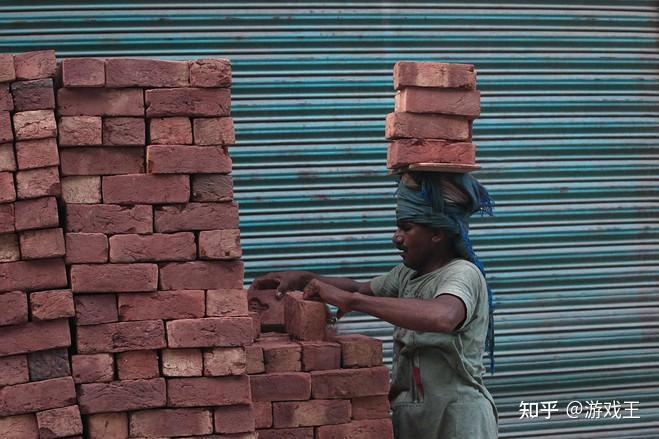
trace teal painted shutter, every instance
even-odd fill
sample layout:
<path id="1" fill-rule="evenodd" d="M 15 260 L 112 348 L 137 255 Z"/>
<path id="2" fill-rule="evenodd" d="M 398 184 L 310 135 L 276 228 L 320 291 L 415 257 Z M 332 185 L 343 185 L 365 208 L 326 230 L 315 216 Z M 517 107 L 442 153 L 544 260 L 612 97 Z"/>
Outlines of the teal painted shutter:
<path id="1" fill-rule="evenodd" d="M 240 203 L 242 236 L 248 280 L 267 271 L 296 268 L 366 280 L 386 271 L 399 261 L 389 241 L 393 228 L 393 181 L 385 176 L 384 116 L 393 109 L 392 66 L 398 60 L 475 63 L 483 96 L 482 116 L 473 126 L 482 170 L 476 175 L 487 185 L 496 201 L 496 218 L 473 220 L 472 235 L 496 295 L 497 375 L 486 378 L 501 411 L 501 437 L 624 438 L 656 437 L 659 430 L 659 258 L 658 251 L 659 15 L 656 1 L 573 1 L 499 2 L 250 2 L 157 2 L 41 1 L 0 3 L 0 51 L 13 52 L 55 47 L 59 56 L 131 56 L 183 59 L 223 55 L 233 61 L 235 83 L 233 88 L 238 144 L 233 150 L 236 196 Z M 638 401 L 640 419 L 567 419 L 564 407 L 570 400 Z M 343 323 L 343 330 L 357 330 L 384 339 L 390 356 L 390 327 L 366 316 L 352 316 Z M 519 402 L 557 401 L 562 413 L 530 420 L 519 419 Z"/>

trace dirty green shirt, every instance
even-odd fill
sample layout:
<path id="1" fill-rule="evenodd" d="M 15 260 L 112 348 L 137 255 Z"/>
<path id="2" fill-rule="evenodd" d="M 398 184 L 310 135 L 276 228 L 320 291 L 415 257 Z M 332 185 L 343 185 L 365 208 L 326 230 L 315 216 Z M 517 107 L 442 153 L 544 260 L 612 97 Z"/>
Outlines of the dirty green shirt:
<path id="1" fill-rule="evenodd" d="M 493 399 L 483 383 L 482 376 L 484 372 L 482 360 L 488 325 L 488 310 L 487 287 L 484 277 L 475 265 L 463 259 L 454 259 L 439 269 L 418 277 L 416 272 L 402 264 L 395 267 L 388 273 L 372 280 L 370 286 L 375 296 L 424 299 L 431 300 L 443 294 L 451 294 L 461 299 L 466 308 L 466 318 L 462 325 L 451 334 L 414 331 L 396 327 L 394 333 L 394 354 L 392 374 L 392 404 L 394 427 L 397 439 L 489 439 L 497 437 L 497 414 Z"/>

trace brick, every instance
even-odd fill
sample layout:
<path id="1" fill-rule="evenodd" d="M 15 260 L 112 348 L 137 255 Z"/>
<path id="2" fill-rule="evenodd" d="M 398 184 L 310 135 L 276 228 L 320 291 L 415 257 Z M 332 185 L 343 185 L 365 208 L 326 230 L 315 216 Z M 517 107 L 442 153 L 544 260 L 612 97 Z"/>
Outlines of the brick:
<path id="1" fill-rule="evenodd" d="M 72 375 L 71 373 L 69 362 L 68 349 L 64 348 L 33 352 L 28 354 L 28 361 L 30 377 L 30 381 L 39 381 Z"/>
<path id="2" fill-rule="evenodd" d="M 101 176 L 73 176 L 71 177 L 61 177 L 62 198 L 66 204 L 78 203 L 93 204 L 102 202 L 101 187 Z"/>
<path id="3" fill-rule="evenodd" d="M 282 401 L 307 400 L 311 398 L 311 377 L 308 373 L 296 372 L 285 372 L 281 373 L 274 373 L 250 376 L 253 401 Z"/>
<path id="4" fill-rule="evenodd" d="M 106 60 L 106 87 L 185 87 L 189 85 L 189 74 L 187 62 L 146 59 L 122 58 L 111 58 Z"/>
<path id="5" fill-rule="evenodd" d="M 128 322 L 110 323 L 87 326 L 78 326 L 77 347 L 80 354 L 88 354 L 110 352 L 117 353 L 126 351 L 160 349 L 166 347 L 163 321 L 141 321 L 139 322 Z"/>
<path id="6" fill-rule="evenodd" d="M 39 439 L 63 438 L 68 436 L 81 435 L 83 430 L 82 422 L 79 409 L 76 404 L 71 406 L 48 410 L 37 413 L 37 419 L 39 431 Z"/>
<path id="7" fill-rule="evenodd" d="M 312 394 L 315 399 L 352 398 L 365 396 L 386 395 L 389 389 L 389 373 L 387 367 L 381 366 L 373 368 L 349 369 L 318 371 L 311 372 L 312 382 Z"/>
<path id="8" fill-rule="evenodd" d="M 59 157 L 57 145 L 55 137 L 54 138 L 42 139 L 16 142 L 16 159 L 20 170 L 41 168 L 55 166 L 59 166 Z"/>
<path id="9" fill-rule="evenodd" d="M 44 50 L 40 51 L 34 51 L 18 54 L 14 56 L 16 78 L 25 80 L 55 77 L 57 70 L 55 54 L 55 50 Z"/>
<path id="10" fill-rule="evenodd" d="M 32 111 L 24 111 L 13 114 L 13 122 L 16 140 L 24 140 L 48 138 L 57 136 L 57 126 L 54 115 L 53 110 L 36 110 Z"/>
<path id="11" fill-rule="evenodd" d="M 338 343 L 319 341 L 302 341 L 300 344 L 302 348 L 302 367 L 304 371 L 340 369 L 341 365 L 341 347 Z"/>
<path id="12" fill-rule="evenodd" d="M 237 204 L 230 202 L 222 203 L 188 203 L 184 205 L 176 206 L 160 206 L 155 208 L 155 214 L 154 223 L 156 232 L 198 231 L 222 229 L 235 229 L 239 228 L 238 208 Z"/>
<path id="13" fill-rule="evenodd" d="M 260 402 L 253 402 L 253 407 L 255 415 L 255 428 L 258 429 L 270 428 L 273 424 L 273 414 L 272 403 L 267 401 L 262 401 Z"/>
<path id="14" fill-rule="evenodd" d="M 166 437 L 209 434 L 213 432 L 213 420 L 210 410 L 204 409 L 162 409 L 158 410 L 148 410 L 135 412 L 130 414 L 130 433 L 131 437 Z"/>
<path id="15" fill-rule="evenodd" d="M 266 373 L 281 372 L 296 372 L 301 370 L 301 346 L 293 342 L 260 342 L 259 345 L 263 348 L 264 361 Z"/>
<path id="16" fill-rule="evenodd" d="M 346 424 L 321 426 L 317 428 L 317 433 L 316 437 L 319 439 L 394 439 L 392 424 L 389 419 L 377 419 L 375 420 L 364 420 L 354 421 Z"/>
<path id="17" fill-rule="evenodd" d="M 103 119 L 103 133 L 102 137 L 104 145 L 137 146 L 144 146 L 146 137 L 145 122 L 143 118 L 123 117 L 113 117 Z"/>
<path id="18" fill-rule="evenodd" d="M 233 406 L 227 406 L 214 409 L 214 424 L 215 432 L 227 434 L 249 432 L 255 431 L 255 414 L 252 405 L 237 405 Z"/>
<path id="19" fill-rule="evenodd" d="M 110 205 L 96 205 L 73 204 L 67 205 L 66 214 L 66 218 L 67 232 L 102 233 L 112 234 L 129 233 L 153 233 L 152 227 L 153 215 L 151 206 L 143 205 L 130 206 Z"/>
<path id="20" fill-rule="evenodd" d="M 143 350 L 139 351 L 133 351 L 123 352 L 116 354 L 116 363 L 118 376 L 119 380 L 129 380 L 155 378 L 159 377 L 159 370 L 158 355 L 157 351 L 151 350 Z"/>
<path id="21" fill-rule="evenodd" d="M 193 138 L 191 120 L 187 117 L 168 117 L 166 118 L 154 118 L 149 120 L 150 132 L 150 136 L 149 140 L 151 144 L 164 144 L 185 145 L 192 144 Z"/>
<path id="22" fill-rule="evenodd" d="M 18 237 L 15 233 L 9 233 L 7 234 L 0 234 L 0 262 L 8 262 L 17 261 L 21 259 Z"/>
<path id="23" fill-rule="evenodd" d="M 26 260 L 31 259 L 39 259 L 64 256 L 65 252 L 65 245 L 63 232 L 61 228 L 52 228 L 48 229 L 31 230 L 20 233 L 20 242 L 22 259 Z"/>
<path id="24" fill-rule="evenodd" d="M 80 384 L 78 394 L 78 399 L 81 413 L 86 414 L 117 412 L 164 407 L 166 403 L 166 386 L 164 378 L 155 378 L 153 379 L 116 381 L 108 383 L 96 383 Z"/>
<path id="25" fill-rule="evenodd" d="M 103 177 L 102 186 L 103 199 L 104 203 L 127 204 L 154 204 L 177 203 L 188 203 L 190 196 L 190 184 L 188 175 L 165 175 L 134 174 L 130 175 L 123 175 Z"/>
<path id="26" fill-rule="evenodd" d="M 333 340 L 337 342 L 341 345 L 342 351 L 342 368 L 351 368 L 372 367 L 382 365 L 383 352 L 382 341 L 377 339 L 357 334 L 335 336 Z"/>
<path id="27" fill-rule="evenodd" d="M 59 227 L 59 218 L 56 197 L 46 197 L 36 199 L 17 201 L 15 204 L 15 229 L 18 231 L 33 229 Z"/>
<path id="28" fill-rule="evenodd" d="M 27 355 L 13 355 L 15 356 L 0 357 L 0 387 L 11 385 L 24 383 L 29 381 L 29 372 L 27 359 Z"/>
<path id="29" fill-rule="evenodd" d="M 471 138 L 470 122 L 463 117 L 428 114 L 404 113 L 388 113 L 386 120 L 386 124 L 385 137 L 389 139 L 408 138 L 421 138 L 442 139 L 460 141 L 467 141 Z"/>
<path id="30" fill-rule="evenodd" d="M 30 294 L 30 301 L 32 320 L 53 320 L 61 318 L 75 317 L 75 311 L 73 297 L 71 290 L 51 290 L 49 291 L 34 292 Z"/>
<path id="31" fill-rule="evenodd" d="M 251 345 L 245 347 L 246 361 L 246 373 L 251 375 L 265 372 L 265 363 L 264 359 L 263 350 L 260 345 Z"/>
<path id="32" fill-rule="evenodd" d="M 50 77 L 46 79 L 41 79 L 15 82 L 11 84 L 11 89 L 13 97 L 14 109 L 16 111 L 42 110 L 55 108 L 55 102 L 53 81 Z"/>
<path id="33" fill-rule="evenodd" d="M 251 334 L 251 319 L 248 317 L 236 317 L 220 318 L 210 317 L 212 318 L 194 319 L 186 319 L 170 321 L 167 322 L 167 331 L 168 347 L 175 348 L 216 347 L 227 347 L 240 346 L 252 343 Z"/>
<path id="34" fill-rule="evenodd" d="M 247 299 L 247 294 L 246 290 L 240 289 L 221 289 L 219 290 L 208 290 L 206 296 L 206 315 L 216 317 L 225 317 L 248 316 Z"/>
<path id="35" fill-rule="evenodd" d="M 193 120 L 194 132 L 194 143 L 198 145 L 231 145 L 236 143 L 235 136 L 235 131 L 232 117 L 223 117 L 221 118 L 196 118 Z"/>
<path id="36" fill-rule="evenodd" d="M 217 174 L 200 174 L 192 176 L 192 201 L 203 202 L 214 202 L 231 201 L 233 198 L 233 183 L 231 175 Z"/>
<path id="37" fill-rule="evenodd" d="M 98 145 L 102 145 L 102 121 L 101 117 L 93 116 L 65 116 L 60 118 L 58 127 L 59 131 L 59 146 L 75 146 Z"/>
<path id="38" fill-rule="evenodd" d="M 463 90 L 432 88 L 410 87 L 398 91 L 395 98 L 395 111 L 400 112 L 423 113 L 433 113 L 463 116 L 469 119 L 474 119 L 480 117 L 480 92 L 473 90 Z"/>
<path id="39" fill-rule="evenodd" d="M 158 266 L 154 264 L 143 264 L 97 264 L 91 265 L 81 264 L 72 266 L 70 271 L 71 283 L 71 288 L 74 293 L 86 292 L 90 293 L 103 292 L 146 292 L 155 291 L 157 287 Z"/>
<path id="40" fill-rule="evenodd" d="M 395 63 L 394 70 L 394 89 L 399 90 L 405 87 L 424 87 L 457 88 L 474 89 L 476 86 L 476 75 L 473 65 L 426 62 L 407 62 L 403 61 Z"/>
<path id="41" fill-rule="evenodd" d="M 61 116 L 76 116 L 80 115 L 93 116 L 131 116 L 144 117 L 144 97 L 142 89 L 134 88 L 118 89 L 96 88 L 67 88 L 62 88 L 57 91 L 58 112 Z"/>
<path id="42" fill-rule="evenodd" d="M 11 82 L 16 79 L 16 75 L 14 61 L 14 56 L 11 54 L 0 54 L 0 82 Z"/>
<path id="43" fill-rule="evenodd" d="M 467 164 L 472 165 L 475 163 L 476 153 L 475 145 L 471 143 L 463 142 L 452 143 L 441 140 L 425 139 L 401 139 L 393 141 L 389 146 L 387 157 L 387 167 L 391 169 L 407 166 L 413 163 L 438 163 Z"/>
<path id="44" fill-rule="evenodd" d="M 39 439 L 39 434 L 37 425 L 36 416 L 32 414 L 23 415 L 6 417 L 0 417 L 0 436 L 4 439 Z"/>
<path id="45" fill-rule="evenodd" d="M 8 143 L 0 145 L 0 172 L 9 171 L 15 171 L 17 168 L 16 164 L 16 160 L 12 143 Z"/>
<path id="46" fill-rule="evenodd" d="M 325 339 L 326 324 L 329 317 L 329 311 L 326 305 L 321 302 L 307 300 L 303 300 L 302 296 L 302 292 L 290 292 L 284 297 L 285 319 L 285 324 L 286 332 L 297 339 L 308 341 L 321 340 Z"/>
<path id="47" fill-rule="evenodd" d="M 131 174 L 143 173 L 145 168 L 144 150 L 142 148 L 126 147 L 85 147 L 81 148 L 65 148 L 60 151 L 60 155 L 61 171 L 63 176 L 80 175 L 108 175 Z"/>
<path id="48" fill-rule="evenodd" d="M 0 204 L 0 233 L 10 233 L 15 231 L 15 206 L 13 202 L 9 204 Z"/>
<path id="49" fill-rule="evenodd" d="M 14 133 L 12 128 L 12 124 L 10 114 L 8 111 L 0 111 L 0 143 L 10 142 L 14 140 Z"/>
<path id="50" fill-rule="evenodd" d="M 167 377 L 187 377 L 202 376 L 203 372 L 203 364 L 202 353 L 200 349 L 164 349 L 161 354 L 162 360 L 162 367 L 163 375 Z"/>
<path id="51" fill-rule="evenodd" d="M 109 246 L 107 236 L 101 233 L 65 233 L 66 261 L 67 264 L 95 263 L 104 263 L 108 261 Z"/>
<path id="52" fill-rule="evenodd" d="M 146 154 L 147 160 L 147 172 L 154 174 L 169 174 L 173 173 L 204 174 L 227 173 L 231 172 L 232 166 L 232 162 L 225 146 L 202 146 L 180 145 L 148 145 Z"/>
<path id="53" fill-rule="evenodd" d="M 9 172 L 2 172 L 0 175 L 0 203 L 12 202 L 16 200 L 16 188 L 14 182 L 14 177 L 13 173 Z"/>
<path id="54" fill-rule="evenodd" d="M 281 300 L 276 297 L 276 290 L 248 290 L 248 306 L 250 311 L 258 312 L 261 320 L 261 327 L 266 330 L 279 329 L 283 329 L 285 318 L 285 301 Z"/>
<path id="55" fill-rule="evenodd" d="M 4 84 L 0 83 L 0 111 L 14 111 L 14 104 L 12 96 L 10 89 L 9 84 Z"/>
<path id="56" fill-rule="evenodd" d="M 64 288 L 67 286 L 66 270 L 62 259 L 50 259 L 27 261 L 20 261 L 5 263 L 0 263 L 0 291 L 12 291 L 16 290 L 29 291 Z"/>
<path id="57" fill-rule="evenodd" d="M 231 74 L 231 64 L 229 60 L 225 59 L 200 59 L 190 63 L 190 84 L 194 87 L 230 87 L 232 79 Z"/>
<path id="58" fill-rule="evenodd" d="M 372 396 L 352 398 L 351 402 L 352 408 L 352 417 L 357 420 L 366 419 L 382 419 L 390 417 L 390 405 L 388 397 L 385 395 L 379 395 L 377 396 Z"/>
<path id="59" fill-rule="evenodd" d="M 90 415 L 86 417 L 86 431 L 89 439 L 107 439 L 111 438 L 116 439 L 127 439 L 129 434 L 128 419 L 128 413 L 102 413 L 100 414 Z"/>
<path id="60" fill-rule="evenodd" d="M 109 382 L 113 380 L 114 376 L 114 359 L 112 354 L 104 353 L 99 354 L 85 355 L 73 355 L 71 359 L 72 375 L 76 384 L 96 382 Z"/>
<path id="61" fill-rule="evenodd" d="M 200 318 L 204 317 L 205 306 L 204 305 L 205 296 L 203 290 L 183 290 L 179 291 L 160 291 L 152 293 L 124 294 L 119 295 L 118 299 L 119 315 L 121 320 L 124 321 L 186 319 Z"/>
<path id="62" fill-rule="evenodd" d="M 37 382 L 7 386 L 0 389 L 0 417 L 28 413 L 69 406 L 76 403 L 76 395 L 73 381 L 71 377 L 63 377 Z"/>
<path id="63" fill-rule="evenodd" d="M 259 439 L 314 439 L 314 428 L 308 427 L 302 428 L 278 429 L 266 429 L 258 431 Z"/>
<path id="64" fill-rule="evenodd" d="M 259 314 L 256 312 L 249 311 L 248 314 L 252 320 L 253 333 L 253 337 L 255 340 L 259 338 L 261 333 L 261 320 Z"/>
<path id="65" fill-rule="evenodd" d="M 273 403 L 273 419 L 275 428 L 284 428 L 340 424 L 350 422 L 351 418 L 351 406 L 350 401 L 344 400 L 310 400 L 312 401 L 288 402 L 277 402 Z"/>
<path id="66" fill-rule="evenodd" d="M 89 58 L 67 58 L 62 60 L 61 65 L 61 70 L 62 80 L 64 87 L 103 87 L 105 84 L 105 61 L 101 59 Z"/>
<path id="67" fill-rule="evenodd" d="M 242 287 L 243 279 L 243 263 L 240 261 L 195 261 L 191 262 L 174 262 L 164 264 L 160 269 L 160 289 L 165 290 L 204 289 L 216 289 L 225 288 L 234 289 Z"/>
<path id="68" fill-rule="evenodd" d="M 246 356 L 245 349 L 241 347 L 235 348 L 213 348 L 203 353 L 203 374 L 206 376 L 215 376 L 242 375 L 246 373 Z"/>
<path id="69" fill-rule="evenodd" d="M 61 187 L 58 167 L 43 168 L 20 171 L 16 173 L 16 191 L 18 199 L 24 199 L 37 198 L 47 196 L 59 196 L 61 193 Z"/>
<path id="70" fill-rule="evenodd" d="M 0 307 L 3 311 L 0 315 L 0 326 L 15 325 L 27 322 L 28 320 L 28 312 L 27 297 L 25 293 L 21 291 L 12 291 L 10 292 L 0 293 Z"/>
<path id="71" fill-rule="evenodd" d="M 104 323 L 118 322 L 117 299 L 116 294 L 95 294 L 89 295 L 81 294 L 76 294 L 74 298 L 76 313 L 76 325 L 94 325 Z"/>
<path id="72" fill-rule="evenodd" d="M 237 229 L 231 229 L 227 230 L 223 230 L 201 231 L 199 235 L 199 255 L 200 259 L 209 259 L 226 260 L 237 259 L 242 256 L 242 250 L 240 244 L 240 231 Z"/>
<path id="73" fill-rule="evenodd" d="M 248 376 L 228 376 L 226 377 L 171 378 L 167 380 L 167 406 L 173 407 L 226 406 L 224 405 L 246 404 L 250 403 L 250 384 Z"/>
<path id="74" fill-rule="evenodd" d="M 230 90 L 225 88 L 173 88 L 169 89 L 163 89 L 149 90 L 145 91 L 146 117 L 186 116 L 201 117 L 217 117 L 230 115 L 231 99 Z"/>

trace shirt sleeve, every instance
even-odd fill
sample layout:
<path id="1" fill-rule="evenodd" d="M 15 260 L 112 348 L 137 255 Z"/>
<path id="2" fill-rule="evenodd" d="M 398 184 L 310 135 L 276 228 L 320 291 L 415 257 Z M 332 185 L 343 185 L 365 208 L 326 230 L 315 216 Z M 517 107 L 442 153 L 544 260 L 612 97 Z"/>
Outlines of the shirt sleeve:
<path id="1" fill-rule="evenodd" d="M 400 271 L 400 265 L 395 267 L 387 273 L 370 280 L 370 287 L 374 296 L 385 297 L 399 297 Z"/>
<path id="2" fill-rule="evenodd" d="M 457 329 L 460 329 L 465 326 L 473 319 L 475 311 L 477 308 L 479 297 L 479 293 L 483 287 L 483 282 L 481 273 L 476 267 L 471 264 L 460 264 L 455 267 L 445 281 L 439 285 L 434 297 L 434 299 L 444 294 L 449 294 L 457 297 L 464 303 L 466 315 L 463 324 Z"/>

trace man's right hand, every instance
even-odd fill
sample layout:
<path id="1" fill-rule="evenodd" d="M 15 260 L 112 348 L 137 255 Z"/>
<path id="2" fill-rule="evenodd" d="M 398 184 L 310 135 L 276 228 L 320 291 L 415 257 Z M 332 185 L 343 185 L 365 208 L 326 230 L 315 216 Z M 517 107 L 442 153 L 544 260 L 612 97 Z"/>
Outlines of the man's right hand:
<path id="1" fill-rule="evenodd" d="M 252 283 L 249 288 L 250 291 L 258 290 L 277 289 L 277 297 L 280 298 L 289 291 L 302 291 L 306 286 L 314 277 L 313 273 L 306 271 L 302 271 L 290 270 L 292 271 L 273 272 L 256 278 Z"/>

